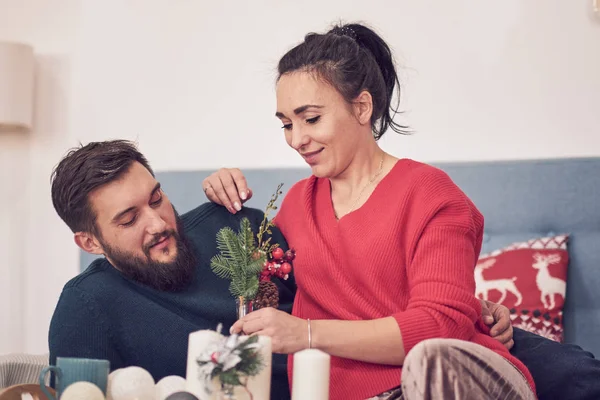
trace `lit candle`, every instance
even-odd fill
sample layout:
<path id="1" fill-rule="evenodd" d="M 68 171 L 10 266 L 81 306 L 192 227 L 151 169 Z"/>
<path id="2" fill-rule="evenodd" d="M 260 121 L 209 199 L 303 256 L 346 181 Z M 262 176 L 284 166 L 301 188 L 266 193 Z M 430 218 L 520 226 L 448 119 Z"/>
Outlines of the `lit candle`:
<path id="1" fill-rule="evenodd" d="M 329 400 L 330 363 L 330 355 L 317 349 L 306 349 L 294 354 L 293 363 L 292 400 Z"/>

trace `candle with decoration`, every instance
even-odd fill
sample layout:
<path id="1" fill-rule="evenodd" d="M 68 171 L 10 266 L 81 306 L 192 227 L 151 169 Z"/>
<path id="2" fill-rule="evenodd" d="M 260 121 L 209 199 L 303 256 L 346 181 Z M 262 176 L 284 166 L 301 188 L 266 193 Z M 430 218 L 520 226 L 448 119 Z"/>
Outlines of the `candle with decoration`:
<path id="1" fill-rule="evenodd" d="M 194 332 L 189 336 L 189 345 L 186 384 L 186 390 L 196 396 L 201 400 L 270 400 L 270 393 L 272 352 L 271 341 L 269 337 L 261 336 L 246 336 L 232 335 L 228 337 L 221 335 L 222 324 L 215 331 L 205 330 Z"/>

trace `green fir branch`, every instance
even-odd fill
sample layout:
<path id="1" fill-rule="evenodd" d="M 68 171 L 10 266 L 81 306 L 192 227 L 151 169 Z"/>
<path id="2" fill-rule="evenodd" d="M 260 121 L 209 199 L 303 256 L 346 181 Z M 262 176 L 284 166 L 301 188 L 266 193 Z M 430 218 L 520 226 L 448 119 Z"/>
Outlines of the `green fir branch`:
<path id="1" fill-rule="evenodd" d="M 254 276 L 249 277 L 247 281 L 246 281 L 244 297 L 247 299 L 254 299 L 256 296 L 258 292 L 259 286 L 259 281 L 257 275 L 252 275 Z"/>
<path id="2" fill-rule="evenodd" d="M 263 266 L 265 259 L 261 257 L 261 258 L 252 261 L 248 264 L 247 269 L 249 274 L 254 275 L 258 274 L 263 270 Z"/>
<path id="3" fill-rule="evenodd" d="M 248 218 L 244 217 L 240 223 L 240 230 L 238 234 L 239 241 L 240 245 L 243 250 L 246 260 L 244 261 L 249 262 L 251 256 L 255 250 L 255 240 L 251 225 L 251 224 Z"/>
<path id="4" fill-rule="evenodd" d="M 277 209 L 275 203 L 282 192 L 280 190 L 283 184 L 279 184 L 275 193 L 269 202 L 262 222 L 259 227 L 259 231 L 255 238 L 249 219 L 245 217 L 241 219 L 238 233 L 228 226 L 219 230 L 216 237 L 218 254 L 211 259 L 211 269 L 221 278 L 230 280 L 229 292 L 236 298 L 242 296 L 249 300 L 254 299 L 258 292 L 259 281 L 258 276 L 262 270 L 268 255 L 277 245 L 271 245 L 271 228 L 275 225 L 268 218 L 269 212 Z"/>
<path id="5" fill-rule="evenodd" d="M 235 232 L 229 227 L 221 228 L 217 234 L 217 247 L 220 252 L 226 259 L 230 259 L 234 263 L 239 263 L 243 257 L 241 254 L 241 250 L 238 238 Z"/>
<path id="6" fill-rule="evenodd" d="M 221 278 L 226 279 L 230 279 L 232 274 L 232 267 L 227 259 L 226 259 L 221 255 L 215 255 L 211 260 L 211 268 L 215 274 Z"/>
<path id="7" fill-rule="evenodd" d="M 245 296 L 246 289 L 245 287 L 245 283 L 243 277 L 241 278 L 235 279 L 231 279 L 231 281 L 229 289 L 233 297 L 237 298 L 241 296 Z"/>

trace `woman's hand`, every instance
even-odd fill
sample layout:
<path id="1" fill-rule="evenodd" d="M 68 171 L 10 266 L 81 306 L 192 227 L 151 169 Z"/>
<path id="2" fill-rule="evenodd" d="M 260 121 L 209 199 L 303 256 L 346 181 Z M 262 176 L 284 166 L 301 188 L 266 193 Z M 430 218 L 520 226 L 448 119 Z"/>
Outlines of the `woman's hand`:
<path id="1" fill-rule="evenodd" d="M 272 352 L 277 353 L 290 354 L 308 348 L 308 322 L 271 307 L 267 307 L 250 313 L 234 323 L 230 331 L 232 333 L 252 335 L 260 335 L 272 337 Z"/>
<path id="2" fill-rule="evenodd" d="M 482 307 L 482 317 L 485 324 L 491 327 L 490 333 L 491 337 L 499 341 L 509 350 L 513 347 L 514 343 L 513 338 L 513 327 L 510 320 L 510 313 L 508 308 L 500 304 L 493 303 L 485 300 L 480 300 Z"/>
<path id="3" fill-rule="evenodd" d="M 241 210 L 242 204 L 247 201 L 252 197 L 252 191 L 248 187 L 245 177 L 239 169 L 235 168 L 230 169 L 226 168 L 222 168 L 217 171 L 205 179 L 202 184 L 205 194 L 210 201 L 226 207 L 233 214 Z"/>

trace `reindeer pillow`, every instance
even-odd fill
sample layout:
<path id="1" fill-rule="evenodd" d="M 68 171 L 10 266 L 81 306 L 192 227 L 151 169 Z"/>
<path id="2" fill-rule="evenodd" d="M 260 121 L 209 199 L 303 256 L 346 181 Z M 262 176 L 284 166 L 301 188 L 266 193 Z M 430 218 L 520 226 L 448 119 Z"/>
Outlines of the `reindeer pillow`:
<path id="1" fill-rule="evenodd" d="M 565 299 L 567 270 L 569 258 L 567 248 L 568 235 L 556 236 L 532 239 L 525 242 L 515 243 L 505 248 L 481 255 L 475 269 L 476 292 L 478 297 L 484 299 L 503 304 L 510 309 L 512 325 L 559 342 L 563 342 L 563 329 L 562 312 Z"/>

